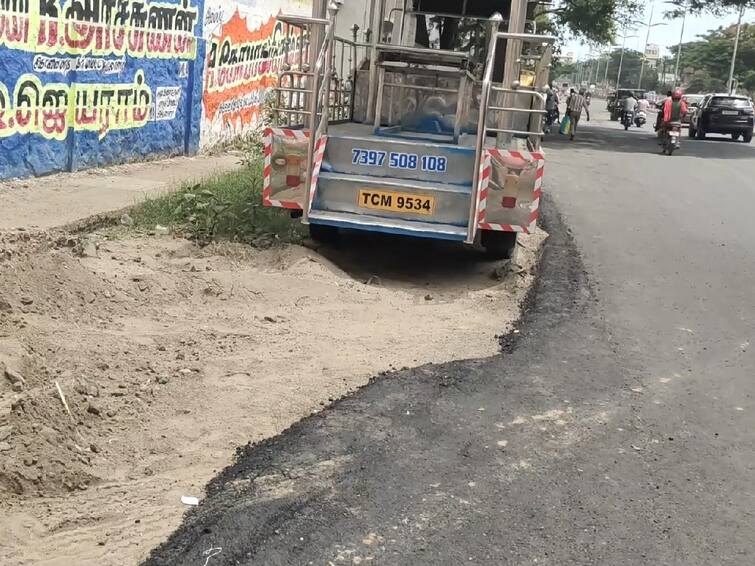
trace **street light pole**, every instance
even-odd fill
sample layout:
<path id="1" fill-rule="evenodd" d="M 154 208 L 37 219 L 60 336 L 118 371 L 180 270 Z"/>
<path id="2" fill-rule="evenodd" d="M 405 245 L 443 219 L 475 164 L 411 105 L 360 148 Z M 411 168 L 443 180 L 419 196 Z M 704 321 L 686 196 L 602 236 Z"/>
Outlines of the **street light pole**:
<path id="1" fill-rule="evenodd" d="M 595 68 L 595 77 L 593 83 L 593 84 L 597 84 L 598 80 L 599 73 L 600 67 L 600 56 L 597 57 Z"/>
<path id="2" fill-rule="evenodd" d="M 620 79 L 623 65 L 623 61 L 625 49 L 626 39 L 631 38 L 636 38 L 639 36 L 633 35 L 624 35 L 620 37 L 623 39 L 622 43 L 621 52 L 618 70 L 616 86 L 617 92 L 620 86 Z"/>
<path id="3" fill-rule="evenodd" d="M 654 9 L 654 4 L 651 4 L 651 10 L 649 20 L 647 26 L 646 40 L 641 57 L 641 67 L 639 76 L 639 80 L 638 89 L 642 89 L 642 81 L 644 70 L 646 55 L 650 32 L 652 25 L 652 21 Z"/>
<path id="4" fill-rule="evenodd" d="M 737 54 L 742 22 L 745 10 L 745 4 L 743 3 L 740 8 L 733 51 L 730 68 L 728 83 L 728 91 L 729 95 L 733 94 L 735 64 Z"/>
<path id="5" fill-rule="evenodd" d="M 684 8 L 683 6 L 684 11 L 679 41 L 677 50 L 674 77 L 677 82 L 677 86 L 681 86 L 681 76 L 679 75 L 680 59 L 686 20 L 687 10 L 687 6 L 685 2 Z"/>
<path id="6" fill-rule="evenodd" d="M 617 77 L 616 86 L 617 92 L 620 84 L 620 79 L 622 70 L 624 53 L 625 49 L 626 37 L 625 35 L 623 38 L 622 46 L 619 63 Z"/>
<path id="7" fill-rule="evenodd" d="M 602 54 L 600 49 L 597 49 L 597 55 L 595 61 L 595 74 L 593 79 L 592 84 L 599 85 L 600 67 Z"/>
<path id="8" fill-rule="evenodd" d="M 604 74 L 603 87 L 605 91 L 605 92 L 607 96 L 608 88 L 607 80 L 612 51 L 609 51 L 609 52 L 607 56 L 606 66 Z"/>

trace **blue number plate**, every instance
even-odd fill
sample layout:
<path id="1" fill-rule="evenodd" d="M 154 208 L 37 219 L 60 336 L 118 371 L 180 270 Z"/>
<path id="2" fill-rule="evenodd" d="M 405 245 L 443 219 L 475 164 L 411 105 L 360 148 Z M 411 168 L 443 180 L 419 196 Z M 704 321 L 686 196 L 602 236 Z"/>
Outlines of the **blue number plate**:
<path id="1" fill-rule="evenodd" d="M 370 150 L 355 148 L 352 151 L 352 164 L 356 165 L 374 167 L 383 167 L 387 161 L 387 166 L 392 169 L 413 170 L 419 169 L 424 172 L 443 173 L 447 172 L 448 161 L 445 156 L 425 155 L 420 157 L 416 154 L 399 152 L 390 152 Z"/>

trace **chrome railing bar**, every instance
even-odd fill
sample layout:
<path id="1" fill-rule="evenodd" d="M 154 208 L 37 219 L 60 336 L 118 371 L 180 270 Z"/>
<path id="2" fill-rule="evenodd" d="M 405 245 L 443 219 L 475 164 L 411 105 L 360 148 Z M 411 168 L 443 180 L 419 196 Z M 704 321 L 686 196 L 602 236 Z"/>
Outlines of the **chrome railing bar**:
<path id="1" fill-rule="evenodd" d="M 376 96 L 375 113 L 373 121 L 373 130 L 376 134 L 381 127 L 382 115 L 382 102 L 385 83 L 385 68 L 381 66 L 378 69 Z"/>
<path id="2" fill-rule="evenodd" d="M 304 110 L 291 108 L 288 108 L 284 109 L 276 110 L 281 113 L 306 114 L 304 115 L 309 114 L 309 110 Z"/>
<path id="3" fill-rule="evenodd" d="M 473 243 L 475 237 L 477 225 L 477 215 L 480 175 L 480 164 L 482 157 L 486 135 L 487 106 L 491 88 L 491 84 L 498 30 L 503 19 L 500 13 L 496 12 L 491 17 L 489 21 L 489 30 L 488 47 L 480 97 L 475 154 L 474 169 L 468 220 L 467 243 Z"/>
<path id="4" fill-rule="evenodd" d="M 513 88 L 509 88 L 497 86 L 492 86 L 491 89 L 497 92 L 502 92 L 512 94 L 521 94 L 530 95 L 536 97 L 544 101 L 546 96 L 542 93 L 537 91 L 527 89 Z"/>
<path id="5" fill-rule="evenodd" d="M 420 47 L 416 47 L 401 45 L 395 45 L 383 43 L 380 43 L 376 45 L 377 50 L 390 51 L 401 54 L 419 54 L 431 56 L 435 55 L 436 56 L 440 55 L 455 59 L 461 60 L 469 58 L 469 53 L 464 51 L 459 51 L 443 50 Z"/>
<path id="6" fill-rule="evenodd" d="M 554 43 L 556 39 L 556 36 L 523 33 L 507 32 L 498 32 L 497 35 L 498 39 L 519 40 L 528 43 L 538 42 L 541 43 Z"/>
<path id="7" fill-rule="evenodd" d="M 507 107 L 489 106 L 487 110 L 499 111 L 514 112 L 536 114 L 546 114 L 546 110 L 526 109 L 511 107 Z"/>
<path id="8" fill-rule="evenodd" d="M 387 86 L 406 89 L 416 90 L 420 90 L 436 92 L 452 93 L 456 93 L 459 91 L 456 89 L 451 89 L 436 87 L 432 87 L 420 85 L 416 85 L 401 83 L 383 82 L 383 87 Z M 383 69 L 382 65 L 380 69 Z"/>
<path id="9" fill-rule="evenodd" d="M 366 122 L 374 121 L 376 92 L 378 77 L 377 61 L 378 57 L 377 47 L 380 40 L 380 35 L 386 0 L 375 0 L 373 3 L 374 11 L 372 25 L 370 59 L 367 108 Z"/>
<path id="10" fill-rule="evenodd" d="M 467 87 L 467 78 L 466 74 L 462 74 L 459 80 L 459 85 L 457 93 L 456 110 L 455 115 L 453 139 L 455 143 L 458 143 L 462 127 L 462 121 L 466 115 L 465 110 L 465 104 L 469 104 L 469 99 L 464 95 Z"/>
<path id="11" fill-rule="evenodd" d="M 304 16 L 289 14 L 281 14 L 276 17 L 276 19 L 284 23 L 298 27 L 313 25 L 317 25 L 326 26 L 330 23 L 328 19 L 324 18 L 319 18 Z"/>
<path id="12" fill-rule="evenodd" d="M 302 222 L 308 225 L 309 211 L 309 204 L 311 192 L 311 184 L 316 136 L 315 134 L 319 127 L 318 118 L 318 110 L 320 94 L 320 76 L 319 71 L 322 61 L 326 54 L 327 39 L 331 36 L 335 17 L 335 13 L 331 13 L 331 7 L 336 5 L 332 4 L 328 6 L 328 19 L 314 18 L 304 18 L 304 20 L 318 20 L 316 21 L 307 21 L 310 41 L 308 47 L 310 58 L 310 69 L 312 73 L 312 82 L 308 108 L 309 114 L 309 128 L 310 134 L 307 147 L 306 179 L 304 195 Z M 313 39 L 317 38 L 314 43 L 318 45 L 321 31 L 324 35 L 323 42 L 318 53 L 313 48 Z M 322 80 L 326 81 L 327 77 L 323 75 Z"/>
<path id="13" fill-rule="evenodd" d="M 517 135 L 530 136 L 542 136 L 546 135 L 543 132 L 527 131 L 509 129 L 501 128 L 496 128 L 490 127 L 486 130 L 490 132 L 501 133 L 508 133 Z"/>
<path id="14" fill-rule="evenodd" d="M 329 24 L 327 28 L 327 35 L 324 43 L 325 51 L 323 58 L 324 62 L 323 74 L 323 80 L 318 91 L 318 98 L 321 98 L 320 103 L 320 110 L 321 118 L 316 130 L 311 137 L 315 141 L 322 135 L 327 134 L 330 96 L 332 72 L 334 35 L 337 14 L 340 7 L 340 2 L 331 2 L 328 6 Z"/>
<path id="15" fill-rule="evenodd" d="M 305 89 L 300 89 L 289 87 L 277 87 L 276 91 L 277 90 L 281 92 L 301 92 L 307 94 L 312 94 L 311 90 Z"/>

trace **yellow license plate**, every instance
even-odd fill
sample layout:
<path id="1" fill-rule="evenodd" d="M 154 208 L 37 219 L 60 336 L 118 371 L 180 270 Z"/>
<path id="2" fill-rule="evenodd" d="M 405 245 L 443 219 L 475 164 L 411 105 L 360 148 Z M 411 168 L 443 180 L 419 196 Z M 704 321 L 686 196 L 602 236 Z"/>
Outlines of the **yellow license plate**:
<path id="1" fill-rule="evenodd" d="M 358 206 L 364 208 L 379 210 L 417 214 L 426 215 L 432 215 L 435 207 L 435 198 L 431 196 L 427 196 L 398 192 L 367 189 L 360 189 L 358 196 Z"/>

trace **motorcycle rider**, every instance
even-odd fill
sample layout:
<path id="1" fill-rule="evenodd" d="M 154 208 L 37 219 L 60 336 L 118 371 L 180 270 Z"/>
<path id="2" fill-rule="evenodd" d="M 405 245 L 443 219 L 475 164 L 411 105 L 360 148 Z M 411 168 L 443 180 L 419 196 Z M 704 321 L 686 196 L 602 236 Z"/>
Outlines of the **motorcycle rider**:
<path id="1" fill-rule="evenodd" d="M 637 103 L 637 111 L 639 112 L 643 112 L 647 114 L 650 104 L 648 100 L 646 98 L 644 94 L 640 97 L 640 98 Z"/>
<path id="2" fill-rule="evenodd" d="M 631 92 L 623 101 L 623 107 L 621 117 L 622 124 L 627 113 L 634 112 L 637 105 L 637 100 Z"/>
<path id="3" fill-rule="evenodd" d="M 634 118 L 635 124 L 639 127 L 644 124 L 647 120 L 647 113 L 649 109 L 650 104 L 648 100 L 646 99 L 644 94 L 642 94 L 637 101 L 636 110 Z"/>
<path id="4" fill-rule="evenodd" d="M 655 131 L 660 132 L 661 127 L 663 120 L 663 114 L 662 109 L 666 102 L 666 101 L 671 100 L 673 92 L 672 90 L 667 91 L 667 96 L 663 103 L 658 106 L 659 110 L 657 114 L 655 126 Z"/>
<path id="5" fill-rule="evenodd" d="M 687 104 L 683 97 L 683 90 L 677 87 L 672 93 L 670 98 L 665 100 L 659 112 L 661 122 L 661 126 L 659 130 L 659 135 L 662 139 L 672 122 L 681 122 L 681 119 L 688 110 Z"/>

